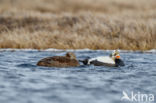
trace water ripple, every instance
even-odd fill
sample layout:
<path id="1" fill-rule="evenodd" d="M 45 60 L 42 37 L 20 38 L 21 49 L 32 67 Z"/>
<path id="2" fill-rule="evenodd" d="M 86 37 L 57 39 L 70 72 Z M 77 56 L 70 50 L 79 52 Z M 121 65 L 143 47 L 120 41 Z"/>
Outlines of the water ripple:
<path id="1" fill-rule="evenodd" d="M 121 56 L 125 62 L 126 66 L 124 67 L 107 67 L 101 66 L 101 67 L 90 65 L 92 66 L 86 66 L 82 65 L 78 67 L 72 68 L 64 68 L 42 67 L 36 66 L 37 61 L 45 57 L 57 55 L 64 55 L 67 51 L 47 50 L 46 51 L 28 50 L 22 51 L 18 50 L 12 51 L 10 50 L 0 51 L 0 83 L 1 81 L 0 90 L 0 102 L 5 103 L 53 103 L 113 103 L 125 103 L 119 99 L 122 97 L 122 91 L 135 91 L 143 93 L 152 93 L 156 95 L 156 73 L 155 75 L 156 69 L 156 57 L 155 53 L 147 53 L 135 52 L 121 51 Z M 99 50 L 95 51 L 91 50 L 76 50 L 78 51 L 71 50 L 74 51 L 78 59 L 82 59 L 94 57 L 104 55 L 108 55 L 113 51 L 105 51 Z"/>

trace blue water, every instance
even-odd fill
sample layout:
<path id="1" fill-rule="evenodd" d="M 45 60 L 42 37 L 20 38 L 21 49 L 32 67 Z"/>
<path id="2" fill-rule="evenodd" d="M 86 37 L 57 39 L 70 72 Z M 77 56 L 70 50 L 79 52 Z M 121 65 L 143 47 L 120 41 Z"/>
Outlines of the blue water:
<path id="1" fill-rule="evenodd" d="M 121 100 L 122 94 L 122 90 L 129 94 L 133 91 L 136 93 L 152 94 L 156 96 L 156 53 L 127 52 L 121 52 L 121 56 L 125 62 L 126 66 L 124 67 L 106 67 L 100 66 L 102 67 L 92 66 L 83 66 L 71 68 L 64 68 L 42 67 L 36 66 L 37 61 L 45 57 L 57 55 L 64 55 L 67 51 L 48 51 L 26 50 L 19 50 L 15 51 L 9 50 L 6 51 L 1 49 L 0 54 L 0 103 L 128 103 Z M 109 55 L 112 51 L 101 51 L 83 50 L 74 51 L 78 59 L 84 59 L 88 57 L 93 57 L 105 55 Z M 156 103 L 156 98 L 154 102 Z"/>

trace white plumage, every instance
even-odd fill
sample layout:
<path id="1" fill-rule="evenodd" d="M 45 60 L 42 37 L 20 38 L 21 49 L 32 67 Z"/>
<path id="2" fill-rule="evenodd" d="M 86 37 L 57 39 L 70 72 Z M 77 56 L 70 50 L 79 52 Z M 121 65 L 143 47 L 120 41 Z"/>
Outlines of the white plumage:
<path id="1" fill-rule="evenodd" d="M 79 62 L 81 62 L 85 65 L 89 65 L 102 66 L 108 66 L 113 67 L 124 66 L 125 65 L 123 61 L 120 59 L 120 55 L 118 51 L 116 50 L 112 52 L 113 53 L 108 56 L 102 56 L 89 59 L 86 59 L 82 61 Z"/>
<path id="2" fill-rule="evenodd" d="M 89 59 L 88 64 L 90 64 L 90 62 L 96 60 L 103 63 L 114 64 L 115 64 L 115 62 L 111 57 L 105 56 L 102 56 L 98 57 Z"/>

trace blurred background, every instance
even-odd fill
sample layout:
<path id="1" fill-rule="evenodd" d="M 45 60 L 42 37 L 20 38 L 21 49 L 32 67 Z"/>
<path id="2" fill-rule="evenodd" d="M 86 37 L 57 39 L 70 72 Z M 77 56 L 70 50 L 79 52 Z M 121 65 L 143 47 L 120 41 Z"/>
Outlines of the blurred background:
<path id="1" fill-rule="evenodd" d="M 0 0 L 0 48 L 23 48 L 44 49 L 48 48 L 67 49 L 82 49 L 86 48 L 95 49 L 115 49 L 140 50 L 147 50 L 156 48 L 156 11 L 156 0 L 93 0 L 23 0 Z"/>

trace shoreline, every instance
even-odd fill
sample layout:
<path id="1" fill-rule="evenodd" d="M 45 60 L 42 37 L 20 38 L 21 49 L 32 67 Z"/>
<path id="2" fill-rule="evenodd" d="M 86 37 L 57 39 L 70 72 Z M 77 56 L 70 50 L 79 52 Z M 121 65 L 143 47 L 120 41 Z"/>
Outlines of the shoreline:
<path id="1" fill-rule="evenodd" d="M 96 50 L 86 48 L 84 49 L 57 49 L 53 48 L 43 49 L 20 49 L 6 48 L 4 49 L 0 48 L 0 52 L 9 51 L 13 52 L 16 51 L 38 51 L 42 52 L 43 51 L 48 51 L 46 52 L 50 51 L 48 52 L 52 51 L 56 52 L 54 51 L 59 52 L 70 52 L 81 51 L 79 52 L 84 51 L 102 51 L 107 52 L 111 52 L 114 50 L 104 50 L 100 49 Z M 119 49 L 118 48 L 119 52 L 124 53 L 131 52 L 135 52 L 138 53 L 136 52 L 143 53 L 156 53 L 156 49 L 147 50 L 141 51 L 143 50 L 123 50 Z"/>
<path id="2" fill-rule="evenodd" d="M 22 48 L 45 49 L 49 48 L 66 49 L 80 49 L 87 48 L 96 50 L 101 49 L 109 49 L 138 50 L 148 50 L 156 48 L 156 12 L 156 0 L 148 0 L 148 2 L 145 0 L 132 0 L 128 1 L 122 0 L 96 0 L 96 4 L 93 0 L 78 0 L 80 1 L 72 0 L 33 0 L 35 1 L 29 0 L 22 2 L 19 0 L 2 0 L 0 3 L 0 48 L 17 48 L 22 49 Z"/>

